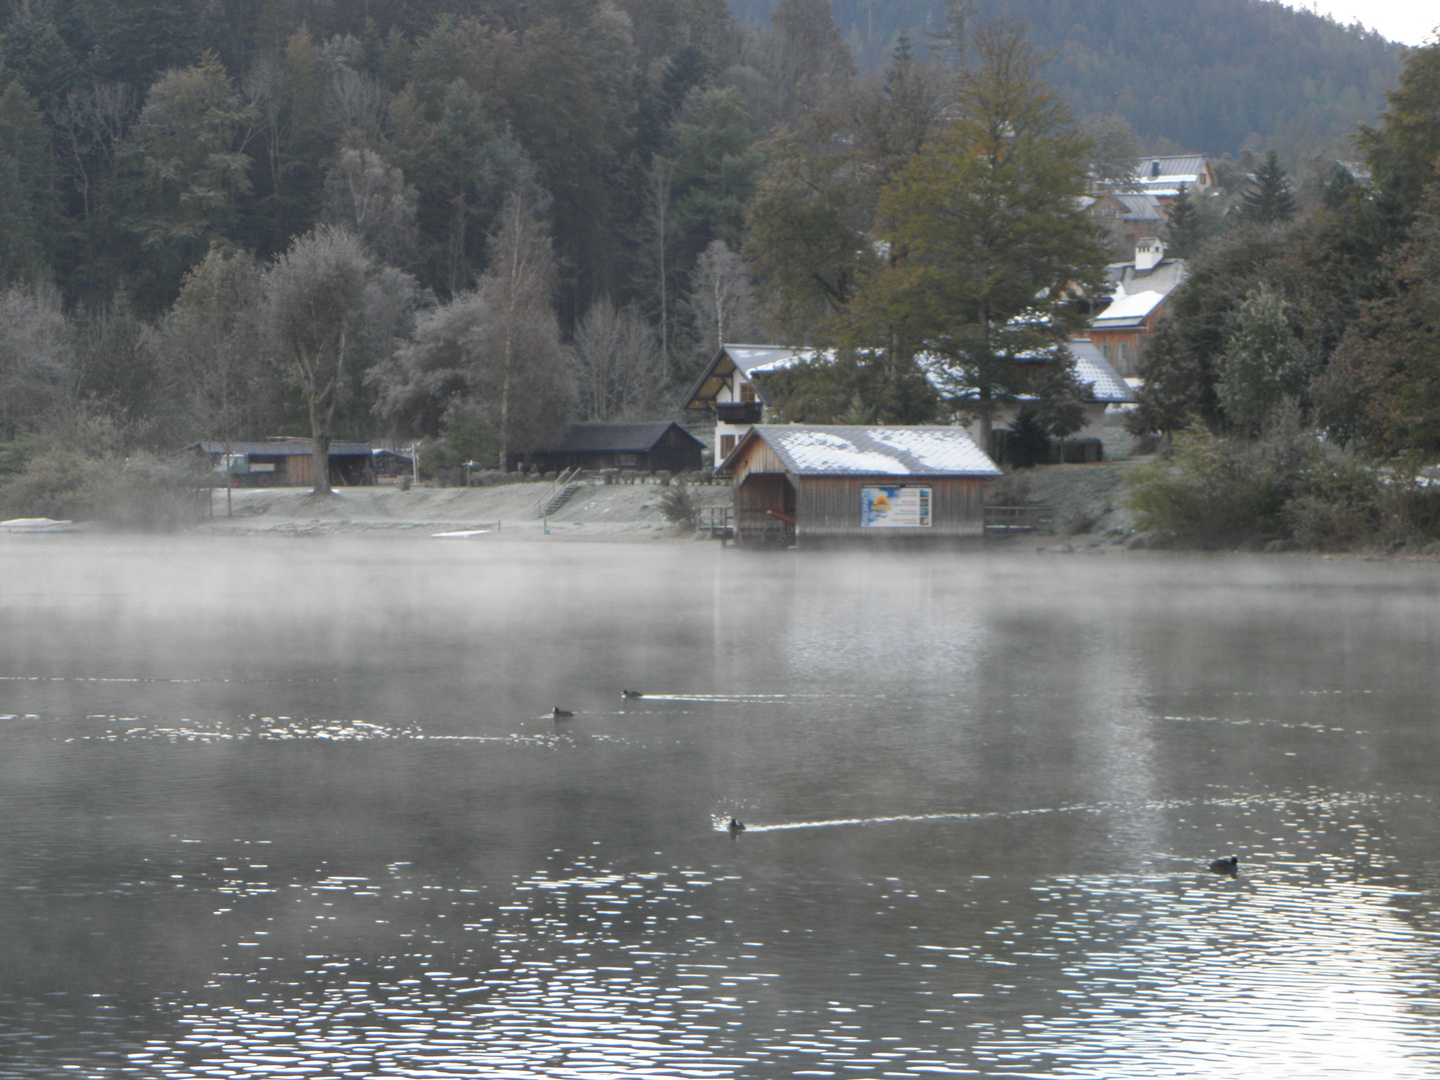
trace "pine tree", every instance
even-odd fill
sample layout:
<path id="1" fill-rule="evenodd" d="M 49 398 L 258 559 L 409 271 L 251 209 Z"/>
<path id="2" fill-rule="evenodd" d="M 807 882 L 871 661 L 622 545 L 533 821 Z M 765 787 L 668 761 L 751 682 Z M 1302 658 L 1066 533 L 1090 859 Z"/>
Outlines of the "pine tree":
<path id="1" fill-rule="evenodd" d="M 1179 259 L 1193 259 L 1203 245 L 1207 229 L 1193 198 L 1186 187 L 1182 185 L 1178 196 L 1171 206 L 1163 231 L 1167 255 Z"/>
<path id="2" fill-rule="evenodd" d="M 1242 216 L 1249 222 L 1261 225 L 1279 224 L 1292 220 L 1298 209 L 1287 174 L 1280 164 L 1278 154 L 1271 150 L 1254 174 L 1252 186 L 1243 195 Z"/>

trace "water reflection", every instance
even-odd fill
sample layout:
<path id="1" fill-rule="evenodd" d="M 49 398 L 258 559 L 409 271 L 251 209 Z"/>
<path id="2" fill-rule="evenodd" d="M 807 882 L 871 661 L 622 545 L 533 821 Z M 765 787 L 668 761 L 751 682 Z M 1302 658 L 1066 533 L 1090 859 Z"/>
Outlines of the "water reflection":
<path id="1" fill-rule="evenodd" d="M 1271 1076 L 1433 1076 L 1440 1067 L 1439 865 L 1432 854 L 1436 587 L 1429 568 L 1364 567 L 1195 560 L 749 559 L 707 548 L 435 548 L 399 541 L 332 548 L 304 542 L 107 549 L 51 542 L 4 552 L 21 564 L 0 589 L 0 1033 L 6 1076 L 700 1077 L 998 1075 L 1085 1077 L 1219 1075 L 1260 1068 Z M 1238 877 L 1208 874 L 1210 859 L 1240 853 Z M 555 700 L 574 707 L 564 724 L 547 715 Z"/>

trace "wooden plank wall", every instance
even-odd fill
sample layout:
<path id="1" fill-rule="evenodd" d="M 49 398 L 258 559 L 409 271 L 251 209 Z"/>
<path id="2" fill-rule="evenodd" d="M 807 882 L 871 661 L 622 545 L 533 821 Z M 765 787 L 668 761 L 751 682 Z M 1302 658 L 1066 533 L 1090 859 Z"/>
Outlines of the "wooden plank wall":
<path id="1" fill-rule="evenodd" d="M 797 510 L 799 543 L 811 540 L 858 539 L 874 540 L 929 539 L 933 540 L 984 536 L 984 496 L 988 481 L 983 478 L 961 477 L 846 477 L 799 477 Z M 931 487 L 932 491 L 932 524 L 928 528 L 902 529 L 862 528 L 860 523 L 861 487 L 894 484 Z"/>

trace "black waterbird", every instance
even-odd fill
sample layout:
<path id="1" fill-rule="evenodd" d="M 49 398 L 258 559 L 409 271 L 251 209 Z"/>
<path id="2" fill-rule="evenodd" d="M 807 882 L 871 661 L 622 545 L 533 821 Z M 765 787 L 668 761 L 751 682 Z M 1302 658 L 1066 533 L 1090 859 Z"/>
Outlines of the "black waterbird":
<path id="1" fill-rule="evenodd" d="M 1209 870 L 1213 873 L 1234 876 L 1238 876 L 1238 856 L 1232 856 L 1225 858 L 1216 859 L 1209 864 Z"/>
<path id="2" fill-rule="evenodd" d="M 728 825 L 728 829 L 732 837 L 745 830 L 746 828 L 744 824 L 738 821 L 733 815 Z"/>
<path id="3" fill-rule="evenodd" d="M 555 706 L 552 714 L 554 719 L 566 719 L 573 718 L 574 712 L 563 709 L 558 706 Z"/>
<path id="4" fill-rule="evenodd" d="M 629 699 L 644 697 L 644 693 L 640 691 L 622 689 L 622 698 Z"/>

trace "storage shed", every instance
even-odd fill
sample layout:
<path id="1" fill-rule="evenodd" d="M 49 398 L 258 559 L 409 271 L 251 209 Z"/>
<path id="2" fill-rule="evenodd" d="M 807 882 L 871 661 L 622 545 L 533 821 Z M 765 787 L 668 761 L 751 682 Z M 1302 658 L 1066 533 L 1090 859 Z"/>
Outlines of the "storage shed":
<path id="1" fill-rule="evenodd" d="M 740 545 L 815 546 L 838 542 L 873 543 L 950 542 L 984 537 L 984 498 L 987 486 L 1002 474 L 962 427 L 879 427 L 795 425 L 756 425 L 745 435 L 717 471 L 732 476 L 735 483 L 735 539 Z"/>
<path id="2" fill-rule="evenodd" d="M 187 446 L 184 451 L 209 457 L 216 471 L 226 474 L 232 486 L 312 486 L 313 441 L 305 438 L 278 437 L 256 442 L 240 442 L 204 441 Z M 368 444 L 332 442 L 329 451 L 329 473 L 332 486 L 357 486 L 373 484 L 375 479 L 371 448 Z"/>
<path id="3" fill-rule="evenodd" d="M 662 421 L 645 423 L 591 423 L 570 425 L 556 442 L 525 455 L 543 471 L 558 471 L 569 468 L 592 469 L 627 469 L 648 473 L 667 471 L 677 473 L 701 469 L 703 461 L 704 444 L 676 423 Z"/>

